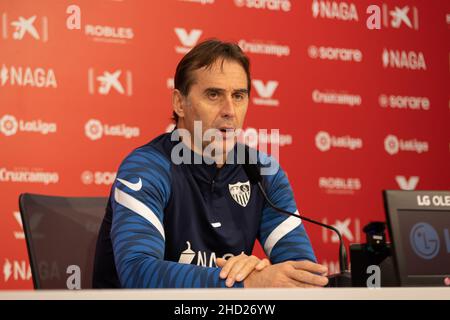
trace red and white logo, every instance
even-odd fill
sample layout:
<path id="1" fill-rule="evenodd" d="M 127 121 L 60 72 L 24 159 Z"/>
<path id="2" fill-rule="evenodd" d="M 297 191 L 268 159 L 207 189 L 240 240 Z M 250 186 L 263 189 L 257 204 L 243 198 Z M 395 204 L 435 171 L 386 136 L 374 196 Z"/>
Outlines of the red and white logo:
<path id="1" fill-rule="evenodd" d="M 38 68 L 25 67 L 7 66 L 3 64 L 0 70 L 0 85 L 4 87 L 7 83 L 11 86 L 27 87 L 46 88 L 57 88 L 57 83 L 55 73 L 53 69 L 48 69 L 37 67 Z"/>
<path id="2" fill-rule="evenodd" d="M 379 105 L 383 108 L 387 108 L 405 110 L 426 110 L 424 111 L 430 110 L 430 100 L 426 97 L 401 96 L 397 95 L 387 95 L 383 94 L 379 96 Z"/>
<path id="3" fill-rule="evenodd" d="M 29 264 L 24 260 L 13 260 L 5 259 L 3 266 L 3 271 L 4 281 L 5 283 L 11 280 L 17 281 L 22 280 L 30 280 L 31 278 L 31 269 Z"/>
<path id="4" fill-rule="evenodd" d="M 23 225 L 20 213 L 19 211 L 15 211 L 14 210 L 13 215 L 18 224 L 20 228 L 20 231 L 14 231 L 14 238 L 19 240 L 24 239 L 25 239 L 25 236 L 23 230 Z"/>
<path id="5" fill-rule="evenodd" d="M 337 20 L 348 21 L 359 21 L 358 12 L 356 8 L 355 4 L 344 1 L 340 1 L 316 0 L 312 0 L 312 16 L 315 18 L 320 18 Z"/>
<path id="6" fill-rule="evenodd" d="M 360 219 L 356 218 L 345 218 L 344 220 L 336 219 L 332 225 L 340 232 L 343 238 L 349 240 L 347 241 L 359 243 L 361 239 L 360 232 Z M 322 239 L 324 243 L 338 243 L 339 239 L 335 232 L 326 228 L 322 228 Z M 327 218 L 323 218 L 322 221 L 325 224 L 329 224 Z"/>
<path id="7" fill-rule="evenodd" d="M 182 28 L 174 28 L 175 33 L 177 36 L 181 44 L 181 46 L 176 46 L 175 49 L 176 52 L 181 54 L 185 54 L 189 52 L 197 43 L 202 35 L 203 31 L 199 29 L 192 29 L 188 32 L 186 29 Z"/>
<path id="8" fill-rule="evenodd" d="M 361 180 L 358 178 L 331 177 L 330 177 L 319 177 L 318 181 L 318 185 L 320 189 L 324 190 L 327 194 L 339 194 L 343 195 L 346 194 L 350 195 L 355 193 L 357 191 L 361 190 L 362 186 Z"/>
<path id="9" fill-rule="evenodd" d="M 8 17 L 7 13 L 2 13 L 1 19 L 2 35 L 2 39 L 7 39 L 10 37 L 15 40 L 22 40 L 27 38 L 45 42 L 49 41 L 48 40 L 48 18 L 45 16 L 39 18 L 35 15 L 27 17 L 20 16 L 12 19 Z"/>
<path id="10" fill-rule="evenodd" d="M 45 185 L 51 184 L 55 184 L 59 182 L 59 174 L 56 172 L 52 172 L 44 171 L 40 168 L 34 168 L 30 169 L 26 168 L 15 168 L 11 170 L 1 166 L 0 171 L 0 182 L 30 183 L 41 183 Z"/>
<path id="11" fill-rule="evenodd" d="M 132 96 L 133 92 L 132 79 L 132 74 L 130 70 L 126 70 L 105 71 L 100 74 L 95 75 L 95 71 L 92 67 L 88 71 L 88 89 L 89 93 L 93 95 L 97 93 L 101 95 L 109 95 L 113 91 L 121 95 Z"/>
<path id="12" fill-rule="evenodd" d="M 421 154 L 429 151 L 429 145 L 427 141 L 420 141 L 416 139 L 407 139 L 409 140 L 400 139 L 394 135 L 390 134 L 385 137 L 384 144 L 385 150 L 388 154 L 393 155 L 397 155 L 400 151 L 415 152 Z"/>
<path id="13" fill-rule="evenodd" d="M 252 100 L 255 105 L 274 106 L 279 106 L 279 100 L 272 98 L 280 82 L 276 81 L 270 80 L 265 83 L 261 80 L 255 80 L 257 79 L 251 81 L 259 97 L 254 97 Z"/>
<path id="14" fill-rule="evenodd" d="M 395 179 L 401 190 L 415 190 L 416 186 L 417 187 L 420 177 L 418 176 L 410 176 L 408 179 L 404 176 L 403 176 L 397 175 L 399 176 L 395 176 Z"/>
<path id="15" fill-rule="evenodd" d="M 110 185 L 114 183 L 117 174 L 116 172 L 100 171 L 93 171 L 87 170 L 82 172 L 81 176 L 81 180 L 83 184 L 88 185 L 93 185 L 91 184 L 100 185 Z"/>
<path id="16" fill-rule="evenodd" d="M 106 136 L 111 136 L 122 137 L 128 139 L 132 138 L 139 137 L 140 133 L 140 128 L 136 127 L 132 127 L 125 124 L 115 124 L 117 125 L 104 124 L 100 121 L 96 119 L 91 119 L 86 122 L 84 128 L 86 137 L 93 141 L 98 140 Z"/>
<path id="17" fill-rule="evenodd" d="M 316 89 L 312 93 L 312 99 L 314 103 L 321 104 L 345 105 L 352 106 L 350 107 L 356 106 L 360 106 L 362 103 L 362 98 L 360 95 L 347 93 L 343 92 L 341 93 L 329 91 L 326 92 Z"/>
<path id="18" fill-rule="evenodd" d="M 286 56 L 290 56 L 290 47 L 286 45 L 281 45 L 275 44 L 271 42 L 266 43 L 262 42 L 249 41 L 241 39 L 238 43 L 243 52 L 254 54 L 268 55 L 280 57 Z"/>
<path id="19" fill-rule="evenodd" d="M 236 6 L 241 8 L 258 9 L 287 12 L 291 11 L 291 9 L 292 5 L 290 0 L 234 0 Z"/>
<path id="20" fill-rule="evenodd" d="M 414 30 L 419 30 L 419 13 L 417 7 L 413 6 L 414 7 L 407 6 L 401 7 L 395 6 L 391 10 L 386 3 L 382 5 L 383 15 L 382 13 L 384 27 L 387 28 L 392 27 L 390 28 L 398 29 L 404 26 Z"/>
<path id="21" fill-rule="evenodd" d="M 52 133 L 56 133 L 57 129 L 56 123 L 45 122 L 40 119 L 34 120 L 23 120 L 21 119 L 17 120 L 15 116 L 11 115 L 5 115 L 0 118 L 0 132 L 7 136 L 11 136 L 17 134 L 18 132 L 33 133 L 39 133 L 45 135 Z"/>
<path id="22" fill-rule="evenodd" d="M 343 48 L 329 47 L 321 46 L 317 47 L 317 46 L 312 45 L 308 47 L 308 54 L 310 58 L 315 59 L 328 60 L 335 61 L 354 62 L 358 62 L 358 63 L 362 61 L 363 56 L 362 52 L 358 49 Z"/>
<path id="23" fill-rule="evenodd" d="M 421 52 L 409 51 L 388 49 L 384 49 L 382 53 L 382 59 L 383 67 L 385 68 L 406 69 L 415 71 L 420 70 L 427 70 L 427 66 L 425 60 L 424 54 Z"/>
<path id="24" fill-rule="evenodd" d="M 361 138 L 352 137 L 348 135 L 344 136 L 337 136 L 331 135 L 325 131 L 319 131 L 315 137 L 315 144 L 318 150 L 324 152 L 328 151 L 332 148 L 343 148 L 352 150 L 361 149 L 363 145 L 363 142 Z"/>

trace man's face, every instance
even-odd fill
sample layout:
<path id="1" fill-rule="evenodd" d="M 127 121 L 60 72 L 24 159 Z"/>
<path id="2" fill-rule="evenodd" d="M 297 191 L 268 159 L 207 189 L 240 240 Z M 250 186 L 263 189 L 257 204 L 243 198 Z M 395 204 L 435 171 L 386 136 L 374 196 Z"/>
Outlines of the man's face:
<path id="1" fill-rule="evenodd" d="M 233 148 L 236 141 L 235 131 L 242 128 L 248 106 L 249 99 L 247 85 L 247 77 L 244 69 L 238 62 L 219 59 L 208 69 L 203 68 L 193 71 L 194 81 L 186 98 L 180 99 L 183 106 L 183 113 L 179 120 L 179 127 L 187 129 L 194 137 L 194 121 L 201 121 L 202 125 L 202 136 L 205 131 L 209 129 L 217 129 L 216 133 L 222 137 L 223 143 L 214 142 L 214 146 L 219 153 L 226 153 Z M 205 140 L 201 145 L 204 149 L 210 142 Z M 195 137 L 200 140 L 203 137 Z"/>

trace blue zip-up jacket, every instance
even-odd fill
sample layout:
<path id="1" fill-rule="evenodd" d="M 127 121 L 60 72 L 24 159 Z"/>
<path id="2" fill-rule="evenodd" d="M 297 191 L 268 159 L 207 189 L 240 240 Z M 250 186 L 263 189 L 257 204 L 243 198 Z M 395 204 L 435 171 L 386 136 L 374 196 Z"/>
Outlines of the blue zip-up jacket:
<path id="1" fill-rule="evenodd" d="M 257 186 L 250 183 L 242 165 L 226 163 L 220 170 L 215 164 L 208 164 L 204 161 L 200 164 L 176 164 L 171 161 L 172 150 L 179 142 L 171 141 L 171 134 L 167 133 L 134 150 L 121 164 L 112 188 L 105 216 L 101 226 L 96 251 L 93 285 L 98 288 L 124 287 L 129 288 L 192 288 L 225 287 L 225 281 L 219 278 L 220 269 L 214 261 L 219 257 L 225 258 L 243 253 L 251 255 L 255 240 L 259 240 L 271 262 L 276 263 L 292 260 L 305 260 L 316 261 L 309 239 L 301 220 L 278 213 L 267 205 Z M 271 175 L 263 175 L 263 185 L 270 199 L 276 206 L 292 212 L 298 212 L 289 181 L 280 166 L 273 166 L 278 169 Z M 258 151 L 258 166 L 267 166 L 276 160 Z M 234 287 L 243 287 L 243 282 L 235 282 Z M 199 155 L 189 150 L 192 157 Z"/>

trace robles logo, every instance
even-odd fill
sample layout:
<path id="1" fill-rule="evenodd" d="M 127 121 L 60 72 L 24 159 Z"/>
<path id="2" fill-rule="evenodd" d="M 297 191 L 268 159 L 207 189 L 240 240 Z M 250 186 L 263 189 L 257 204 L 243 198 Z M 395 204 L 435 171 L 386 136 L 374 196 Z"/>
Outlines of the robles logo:
<path id="1" fill-rule="evenodd" d="M 338 137 L 330 135 L 327 131 L 319 131 L 315 137 L 315 144 L 318 149 L 323 152 L 329 151 L 332 148 L 344 148 L 352 150 L 361 149 L 363 145 L 363 142 L 361 138 L 355 138 L 348 135 Z"/>
<path id="2" fill-rule="evenodd" d="M 323 189 L 326 193 L 333 194 L 353 194 L 358 191 L 362 188 L 362 184 L 360 178 L 353 178 L 331 177 L 319 177 L 318 185 L 320 189 Z"/>
<path id="3" fill-rule="evenodd" d="M 95 119 L 91 119 L 86 122 L 84 129 L 85 129 L 85 136 L 94 141 L 100 139 L 104 136 L 112 136 L 123 137 L 127 139 L 133 138 L 135 137 L 139 137 L 140 133 L 140 129 L 137 127 L 131 127 L 124 124 L 111 125 L 107 124 L 102 124 L 99 120 Z"/>
<path id="4" fill-rule="evenodd" d="M 37 120 L 30 120 L 26 121 L 21 119 L 17 120 L 15 116 L 11 115 L 4 115 L 0 120 L 0 132 L 7 136 L 11 136 L 16 134 L 17 132 L 38 133 L 45 135 L 52 133 L 56 133 L 57 129 L 56 123 L 45 122 L 39 119 Z"/>
<path id="5" fill-rule="evenodd" d="M 388 154 L 393 155 L 397 154 L 401 151 L 415 152 L 420 154 L 429 151 L 429 145 L 427 141 L 420 141 L 416 139 L 412 139 L 406 140 L 400 139 L 394 135 L 390 134 L 385 137 L 384 144 L 385 150 Z"/>

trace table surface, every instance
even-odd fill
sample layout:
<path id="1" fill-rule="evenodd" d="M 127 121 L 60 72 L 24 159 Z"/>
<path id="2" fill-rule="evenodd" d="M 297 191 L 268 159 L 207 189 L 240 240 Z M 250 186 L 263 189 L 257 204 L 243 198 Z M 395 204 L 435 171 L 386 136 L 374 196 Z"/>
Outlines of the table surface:
<path id="1" fill-rule="evenodd" d="M 130 299 L 135 300 L 450 300 L 450 287 L 404 287 L 402 288 L 350 288 L 286 289 L 267 288 L 263 289 L 152 289 L 141 289 L 131 290 L 127 289 L 111 290 L 42 290 L 0 291 L 0 300 L 86 300 L 126 300 Z"/>

